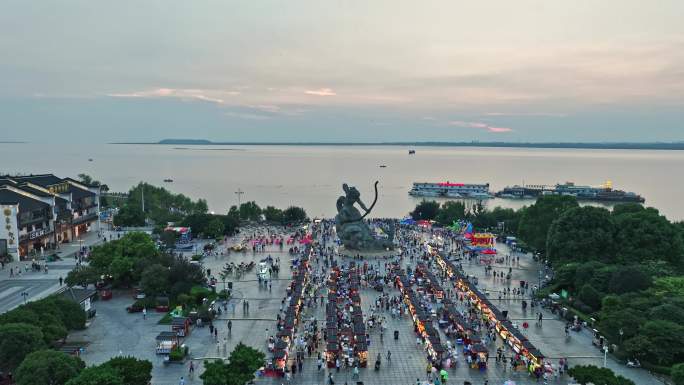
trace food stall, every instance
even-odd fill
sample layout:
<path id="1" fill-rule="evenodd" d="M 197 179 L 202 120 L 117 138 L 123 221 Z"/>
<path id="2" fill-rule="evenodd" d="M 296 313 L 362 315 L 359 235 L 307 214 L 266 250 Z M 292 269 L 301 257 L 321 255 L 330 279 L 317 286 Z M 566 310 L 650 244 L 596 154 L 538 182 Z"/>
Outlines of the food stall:
<path id="1" fill-rule="evenodd" d="M 162 355 L 167 355 L 175 348 L 180 345 L 180 339 L 177 333 L 170 331 L 162 331 L 157 335 L 156 340 L 157 343 L 156 352 L 157 355 L 164 354 Z"/>

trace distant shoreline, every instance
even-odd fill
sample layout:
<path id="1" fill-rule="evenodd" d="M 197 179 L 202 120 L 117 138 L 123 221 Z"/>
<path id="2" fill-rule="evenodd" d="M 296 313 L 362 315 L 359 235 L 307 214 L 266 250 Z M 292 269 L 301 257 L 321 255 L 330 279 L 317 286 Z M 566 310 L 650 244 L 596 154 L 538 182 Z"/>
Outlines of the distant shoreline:
<path id="1" fill-rule="evenodd" d="M 607 143 L 555 142 L 522 142 L 518 143 L 514 142 L 215 142 L 207 140 L 200 140 L 167 139 L 157 142 L 117 142 L 108 144 L 163 145 L 173 145 L 222 146 L 226 145 L 275 146 L 394 146 L 417 147 L 487 147 L 510 148 L 536 148 L 559 149 L 565 148 L 572 149 L 605 149 L 628 150 L 684 150 L 684 142 L 640 143 L 622 142 Z"/>

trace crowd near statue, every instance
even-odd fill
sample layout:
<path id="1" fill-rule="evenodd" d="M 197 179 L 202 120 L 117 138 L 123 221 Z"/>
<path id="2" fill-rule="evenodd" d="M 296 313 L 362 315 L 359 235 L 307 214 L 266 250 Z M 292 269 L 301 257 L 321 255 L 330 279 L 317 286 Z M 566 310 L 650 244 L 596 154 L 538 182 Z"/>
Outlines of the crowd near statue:
<path id="1" fill-rule="evenodd" d="M 380 239 L 373 237 L 371 229 L 364 219 L 371 211 L 377 202 L 378 196 L 378 181 L 374 183 L 375 197 L 372 204 L 368 208 L 360 198 L 360 192 L 354 187 L 343 183 L 344 196 L 340 196 L 337 200 L 337 209 L 338 213 L 335 218 L 337 234 L 343 244 L 347 249 L 372 251 L 373 250 L 384 250 L 393 248 L 393 232 L 390 228 L 388 239 Z M 356 203 L 364 211 L 363 215 L 355 205 Z"/>

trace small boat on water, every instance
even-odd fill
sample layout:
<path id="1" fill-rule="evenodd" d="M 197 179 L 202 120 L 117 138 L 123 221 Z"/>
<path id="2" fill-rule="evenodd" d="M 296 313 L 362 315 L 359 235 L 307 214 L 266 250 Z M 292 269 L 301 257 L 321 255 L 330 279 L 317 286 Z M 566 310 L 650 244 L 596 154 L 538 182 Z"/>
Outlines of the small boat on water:
<path id="1" fill-rule="evenodd" d="M 88 161 L 91 162 L 94 160 L 91 158 L 89 158 Z"/>
<path id="2" fill-rule="evenodd" d="M 379 165 L 380 168 L 386 168 L 387 166 L 383 164 L 384 165 Z"/>
<path id="3" fill-rule="evenodd" d="M 415 153 L 415 150 L 412 150 L 412 149 L 408 151 L 408 154 L 411 155 L 415 155 L 416 151 Z"/>
<path id="4" fill-rule="evenodd" d="M 169 183 L 173 182 L 173 179 L 168 178 L 163 180 L 163 181 L 167 183 Z"/>

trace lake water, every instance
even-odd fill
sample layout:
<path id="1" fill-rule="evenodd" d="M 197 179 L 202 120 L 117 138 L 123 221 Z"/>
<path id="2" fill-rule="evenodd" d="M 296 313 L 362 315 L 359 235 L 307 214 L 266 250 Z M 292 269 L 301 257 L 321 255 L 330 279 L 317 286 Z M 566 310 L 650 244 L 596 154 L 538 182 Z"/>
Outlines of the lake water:
<path id="1" fill-rule="evenodd" d="M 490 183 L 492 193 L 512 184 L 554 184 L 558 182 L 573 181 L 578 184 L 599 185 L 610 179 L 615 188 L 637 192 L 646 198 L 646 204 L 657 208 L 671 220 L 684 220 L 684 205 L 681 201 L 684 196 L 684 151 L 467 148 L 417 147 L 415 155 L 408 156 L 408 147 L 392 146 L 186 146 L 146 145 L 57 145 L 28 143 L 24 144 L 0 144 L 0 172 L 43 173 L 51 172 L 61 176 L 75 176 L 80 173 L 86 173 L 108 184 L 112 191 L 125 191 L 140 181 L 161 185 L 194 198 L 206 198 L 211 210 L 221 214 L 238 201 L 237 189 L 242 190 L 241 201 L 254 200 L 261 206 L 270 205 L 284 208 L 289 205 L 303 206 L 310 216 L 334 216 L 336 198 L 342 194 L 341 186 L 344 181 L 358 188 L 364 201 L 370 204 L 373 198 L 373 181 L 380 181 L 378 202 L 371 216 L 403 217 L 421 200 L 407 194 L 413 182 L 422 181 L 438 182 Z M 488 202 L 491 206 L 518 207 L 529 202 L 495 199 Z M 164 178 L 172 178 L 174 183 L 163 183 Z"/>

